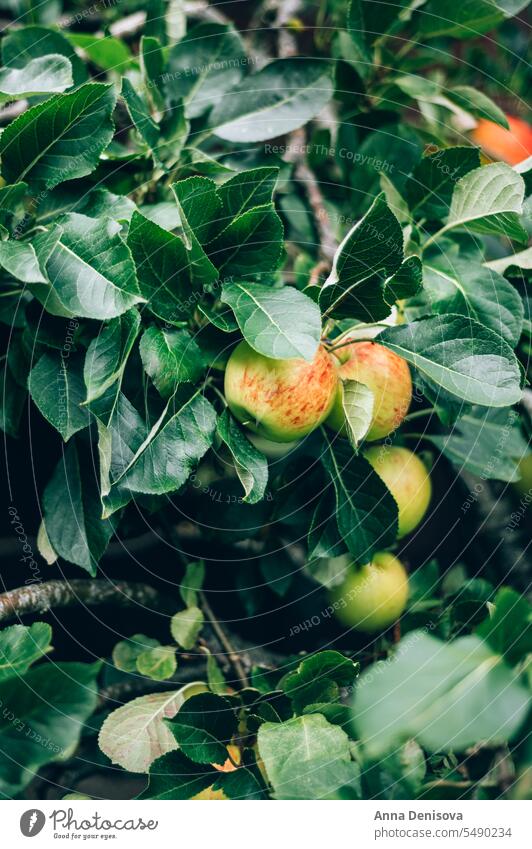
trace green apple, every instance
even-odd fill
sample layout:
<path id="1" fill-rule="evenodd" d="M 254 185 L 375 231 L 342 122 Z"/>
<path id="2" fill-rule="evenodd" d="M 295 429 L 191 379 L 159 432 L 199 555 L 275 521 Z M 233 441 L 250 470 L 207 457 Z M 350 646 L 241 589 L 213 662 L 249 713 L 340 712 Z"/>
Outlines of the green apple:
<path id="1" fill-rule="evenodd" d="M 429 471 L 419 457 L 405 447 L 380 445 L 371 447 L 365 451 L 364 455 L 390 491 L 397 503 L 399 511 L 398 534 L 399 539 L 409 533 L 417 527 L 423 518 L 427 510 L 431 499 L 432 489 Z"/>
<path id="2" fill-rule="evenodd" d="M 330 590 L 330 598 L 337 617 L 342 624 L 367 633 L 372 633 L 384 630 L 396 621 L 404 611 L 409 593 L 408 576 L 401 561 L 388 552 L 380 552 L 375 554 L 371 562 L 358 568 L 351 564 L 349 555 L 345 555 L 347 574 L 342 584 Z"/>
<path id="3" fill-rule="evenodd" d="M 337 355 L 341 363 L 338 372 L 341 380 L 355 380 L 367 385 L 374 395 L 374 405 L 372 419 L 366 438 L 370 441 L 383 438 L 395 430 L 402 422 L 408 411 L 412 397 L 412 382 L 409 367 L 405 360 L 378 343 L 369 341 L 361 341 L 352 343 L 338 349 Z M 342 435 L 346 435 L 345 420 L 342 404 L 343 389 L 340 381 L 333 409 L 327 420 L 327 424 Z"/>
<path id="4" fill-rule="evenodd" d="M 225 373 L 225 396 L 231 411 L 238 420 L 256 434 L 274 442 L 287 443 L 297 440 L 311 432 L 327 418 L 334 402 L 338 383 L 337 368 L 333 359 L 321 345 L 312 363 L 301 358 L 275 359 L 259 354 L 244 341 L 239 343 L 229 358 Z"/>
<path id="5" fill-rule="evenodd" d="M 298 441 L 287 443 L 274 442 L 261 436 L 259 436 L 251 432 L 248 437 L 252 444 L 269 459 L 275 460 L 280 459 L 295 449 L 299 443 Z"/>
<path id="6" fill-rule="evenodd" d="M 521 460 L 519 464 L 518 469 L 520 476 L 520 480 L 516 481 L 514 485 L 520 494 L 524 496 L 530 495 L 532 492 L 532 453 L 527 453 Z"/>

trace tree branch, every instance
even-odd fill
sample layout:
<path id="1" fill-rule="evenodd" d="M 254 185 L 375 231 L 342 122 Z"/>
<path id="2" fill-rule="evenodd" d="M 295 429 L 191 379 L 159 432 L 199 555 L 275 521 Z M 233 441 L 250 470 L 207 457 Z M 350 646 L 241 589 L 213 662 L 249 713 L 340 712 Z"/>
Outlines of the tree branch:
<path id="1" fill-rule="evenodd" d="M 112 582 L 93 579 L 76 579 L 71 581 L 56 580 L 25 586 L 0 594 L 0 623 L 25 615 L 46 613 L 53 608 L 65 608 L 81 604 L 89 607 L 110 604 L 121 606 L 140 606 L 161 612 L 167 608 L 169 600 L 152 587 L 145 584 L 122 581 Z"/>
<path id="2" fill-rule="evenodd" d="M 319 238 L 319 247 L 322 260 L 326 262 L 329 268 L 336 251 L 337 241 L 332 229 L 324 198 L 318 180 L 306 161 L 306 133 L 304 127 L 292 132 L 288 137 L 286 161 L 294 163 L 295 167 L 294 175 L 303 186 L 306 192 L 309 204 L 312 210 Z M 322 267 L 320 262 L 320 272 Z"/>

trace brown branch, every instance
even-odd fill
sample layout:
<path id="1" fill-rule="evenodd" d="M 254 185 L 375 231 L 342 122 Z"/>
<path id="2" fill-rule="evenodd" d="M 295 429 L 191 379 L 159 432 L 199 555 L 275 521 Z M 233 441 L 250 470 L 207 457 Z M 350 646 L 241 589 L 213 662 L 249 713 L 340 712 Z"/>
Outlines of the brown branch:
<path id="1" fill-rule="evenodd" d="M 77 579 L 69 581 L 54 580 L 38 584 L 28 585 L 0 594 L 0 623 L 29 614 L 43 614 L 54 608 L 65 608 L 80 604 L 89 607 L 110 604 L 121 606 L 140 606 L 159 611 L 167 609 L 168 600 L 152 587 L 145 584 L 120 581 L 113 583 L 108 581 L 91 579 Z"/>
<path id="2" fill-rule="evenodd" d="M 311 208 L 318 233 L 320 254 L 324 262 L 330 267 L 336 251 L 337 241 L 332 228 L 322 192 L 317 178 L 305 159 L 306 147 L 306 133 L 304 127 L 292 132 L 288 137 L 286 161 L 293 163 L 295 167 L 294 175 L 304 188 Z"/>
<path id="3" fill-rule="evenodd" d="M 199 593 L 201 606 L 212 629 L 226 653 L 227 657 L 243 687 L 249 686 L 248 678 L 239 654 L 215 615 L 203 591 Z"/>

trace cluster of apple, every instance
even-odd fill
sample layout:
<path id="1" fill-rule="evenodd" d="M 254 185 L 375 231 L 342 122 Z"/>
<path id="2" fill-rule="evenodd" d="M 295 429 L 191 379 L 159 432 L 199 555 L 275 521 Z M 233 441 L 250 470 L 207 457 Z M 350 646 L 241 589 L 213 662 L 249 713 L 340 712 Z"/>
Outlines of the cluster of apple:
<path id="1" fill-rule="evenodd" d="M 291 443 L 305 436 L 323 423 L 341 436 L 347 435 L 342 397 L 344 380 L 354 380 L 366 385 L 373 392 L 374 404 L 371 423 L 365 438 L 369 442 L 383 439 L 396 430 L 406 416 L 412 397 L 412 382 L 408 365 L 403 359 L 377 342 L 349 340 L 331 354 L 324 345 L 320 346 L 312 363 L 299 358 L 279 360 L 267 357 L 255 351 L 244 341 L 237 346 L 228 360 L 225 375 L 225 396 L 232 413 L 251 433 L 274 444 Z M 351 563 L 348 555 L 344 556 L 346 579 L 333 592 L 334 600 L 342 599 L 342 605 L 335 605 L 338 618 L 348 626 L 368 632 L 375 632 L 386 628 L 400 616 L 406 605 L 408 594 L 408 578 L 403 564 L 387 551 L 373 555 L 373 560 L 360 568 Z M 381 444 L 366 448 L 363 454 L 387 486 L 398 505 L 398 539 L 415 530 L 427 511 L 431 496 L 431 484 L 428 471 L 419 457 L 404 447 Z"/>

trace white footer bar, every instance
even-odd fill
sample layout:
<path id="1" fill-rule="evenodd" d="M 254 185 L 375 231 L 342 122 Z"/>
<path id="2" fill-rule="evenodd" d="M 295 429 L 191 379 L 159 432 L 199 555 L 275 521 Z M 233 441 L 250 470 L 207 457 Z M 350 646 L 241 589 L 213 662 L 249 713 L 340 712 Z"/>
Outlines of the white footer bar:
<path id="1" fill-rule="evenodd" d="M 67 844 L 126 847 L 178 847 L 233 849 L 237 845 L 249 844 L 255 849 L 275 849 L 292 844 L 305 849 L 327 849 L 335 844 L 344 849 L 403 847 L 425 849 L 447 846 L 451 849 L 468 849 L 488 847 L 510 849 L 530 849 L 532 842 L 530 819 L 532 803 L 500 801 L 462 802 L 373 802 L 233 802 L 227 805 L 211 802 L 101 801 L 38 801 L 34 807 L 27 801 L 5 801 L 0 806 L 1 845 L 9 848 L 29 845 L 36 849 Z"/>

